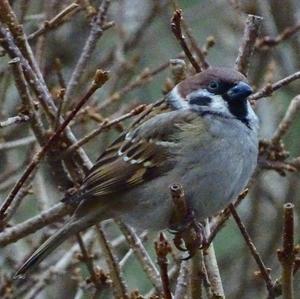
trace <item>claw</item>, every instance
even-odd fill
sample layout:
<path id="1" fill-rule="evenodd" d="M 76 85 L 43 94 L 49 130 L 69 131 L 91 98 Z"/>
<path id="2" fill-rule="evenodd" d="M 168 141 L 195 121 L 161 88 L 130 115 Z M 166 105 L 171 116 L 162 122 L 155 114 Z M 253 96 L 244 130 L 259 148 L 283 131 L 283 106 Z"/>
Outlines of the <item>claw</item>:
<path id="1" fill-rule="evenodd" d="M 187 260 L 193 257 L 199 248 L 203 248 L 207 242 L 204 229 L 202 224 L 196 221 L 193 214 L 189 214 L 185 220 L 189 221 L 184 221 L 184 225 L 178 225 L 174 231 L 172 227 L 175 236 L 173 240 L 175 245 L 177 249 L 184 252 L 188 252 L 188 256 L 182 258 L 181 260 Z M 184 247 L 181 245 L 185 245 Z"/>
<path id="2" fill-rule="evenodd" d="M 193 255 L 189 253 L 186 257 L 181 257 L 180 260 L 182 261 L 186 261 L 192 258 L 194 254 Z"/>
<path id="3" fill-rule="evenodd" d="M 183 240 L 180 235 L 181 234 L 176 234 L 176 235 L 173 240 L 175 246 L 178 250 L 186 252 L 187 250 L 188 252 L 187 248 L 183 247 L 182 246 Z"/>
<path id="4" fill-rule="evenodd" d="M 186 252 L 189 250 L 185 247 L 180 246 L 176 246 L 176 247 L 179 251 Z"/>
<path id="5" fill-rule="evenodd" d="M 171 234 L 175 235 L 179 232 L 177 230 L 169 228 L 167 231 Z"/>

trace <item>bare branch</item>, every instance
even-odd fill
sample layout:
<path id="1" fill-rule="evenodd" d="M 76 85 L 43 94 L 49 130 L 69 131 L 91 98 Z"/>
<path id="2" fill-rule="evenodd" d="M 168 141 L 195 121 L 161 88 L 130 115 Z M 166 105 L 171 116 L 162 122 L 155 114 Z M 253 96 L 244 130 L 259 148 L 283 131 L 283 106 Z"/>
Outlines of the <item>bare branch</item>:
<path id="1" fill-rule="evenodd" d="M 225 299 L 225 295 L 223 286 L 219 269 L 215 252 L 214 247 L 215 246 L 211 243 L 209 247 L 203 252 L 204 263 L 209 281 L 210 283 L 210 287 L 214 297 L 217 298 L 221 299 Z M 210 225 L 208 221 L 206 219 L 205 230 L 206 235 L 210 235 Z"/>
<path id="2" fill-rule="evenodd" d="M 238 56 L 235 63 L 235 68 L 242 73 L 246 75 L 247 73 L 249 63 L 255 47 L 255 43 L 258 35 L 259 33 L 260 26 L 263 18 L 259 16 L 252 15 L 248 15 L 244 31 L 244 33 L 241 46 L 240 45 Z"/>
<path id="3" fill-rule="evenodd" d="M 162 286 L 159 275 L 159 272 L 154 264 L 151 259 L 151 258 L 145 249 L 141 241 L 134 231 L 128 226 L 122 222 L 118 221 L 117 223 L 131 248 L 132 248 L 135 255 L 139 261 L 144 271 L 158 293 L 162 293 Z"/>
<path id="4" fill-rule="evenodd" d="M 258 39 L 256 44 L 256 48 L 264 50 L 276 46 L 282 42 L 290 38 L 300 30 L 300 23 L 296 24 L 296 25 L 285 28 L 280 34 L 275 37 L 265 36 L 261 38 Z"/>
<path id="5" fill-rule="evenodd" d="M 91 275 L 91 280 L 98 291 L 100 291 L 103 289 L 102 286 L 100 279 L 99 281 L 99 276 L 96 272 L 95 270 L 92 256 L 88 253 L 88 251 L 80 234 L 79 232 L 77 235 L 77 239 L 82 255 L 80 258 L 80 260 L 84 262 L 86 265 L 90 275 Z"/>
<path id="6" fill-rule="evenodd" d="M 295 259 L 294 236 L 294 205 L 291 203 L 286 203 L 284 206 L 284 217 L 283 240 L 283 249 L 277 250 L 278 258 L 282 267 L 282 275 L 281 279 L 282 285 L 282 299 L 293 299 L 294 297 L 293 275 L 295 263 Z"/>
<path id="7" fill-rule="evenodd" d="M 263 88 L 249 97 L 248 99 L 252 102 L 257 100 L 261 98 L 270 96 L 276 91 L 283 87 L 300 78 L 300 71 L 299 71 L 280 80 L 272 84 L 268 84 Z"/>
<path id="8" fill-rule="evenodd" d="M 180 299 L 185 298 L 186 292 L 187 294 L 188 284 L 189 272 L 188 261 L 182 261 L 180 265 L 180 269 L 176 284 L 176 288 L 173 299 Z"/>
<path id="9" fill-rule="evenodd" d="M 0 233 L 0 246 L 4 247 L 5 246 L 18 240 L 28 235 L 33 233 L 47 225 L 53 223 L 74 210 L 74 207 L 69 206 L 62 203 L 59 203 L 52 207 L 48 210 L 39 214 L 36 216 L 29 219 L 10 228 L 6 228 L 3 232 Z"/>
<path id="10" fill-rule="evenodd" d="M 177 9 L 174 13 L 171 22 L 171 28 L 174 35 L 179 42 L 181 46 L 187 57 L 193 66 L 196 72 L 201 72 L 201 68 L 193 56 L 188 47 L 186 43 L 185 38 L 182 33 L 181 26 L 182 15 L 182 11 Z"/>
<path id="11" fill-rule="evenodd" d="M 100 225 L 95 225 L 98 238 L 98 240 L 100 244 L 106 260 L 108 267 L 110 271 L 110 275 L 113 282 L 113 290 L 116 297 L 116 298 L 120 298 L 129 299 L 127 287 L 123 279 L 122 275 L 121 270 L 117 261 L 112 252 L 111 244 L 107 240 L 103 230 Z"/>
<path id="12" fill-rule="evenodd" d="M 159 239 L 155 242 L 155 249 L 157 257 L 157 262 L 159 266 L 162 284 L 163 285 L 164 297 L 167 299 L 172 299 L 172 296 L 170 288 L 170 283 L 168 273 L 168 262 L 167 255 L 171 252 L 171 248 L 167 240 L 163 234 L 164 233 L 160 233 Z"/>
<path id="13" fill-rule="evenodd" d="M 91 28 L 90 33 L 83 48 L 81 55 L 79 58 L 74 70 L 68 83 L 66 88 L 65 97 L 65 103 L 68 103 L 70 99 L 73 94 L 75 88 L 78 84 L 80 79 L 86 68 L 90 58 L 92 54 L 96 47 L 97 42 L 103 33 L 103 27 L 105 23 L 106 19 L 107 12 L 110 4 L 110 0 L 103 0 L 99 6 L 97 15 L 93 17 L 91 24 Z"/>
<path id="14" fill-rule="evenodd" d="M 7 150 L 12 149 L 18 147 L 20 147 L 32 144 L 33 143 L 37 140 L 36 139 L 34 136 L 29 136 L 27 137 L 21 138 L 16 140 L 10 141 L 4 143 L 0 143 L 0 151 L 3 150 Z"/>
<path id="15" fill-rule="evenodd" d="M 281 121 L 278 126 L 271 140 L 272 143 L 278 143 L 287 132 L 290 127 L 298 114 L 300 110 L 300 95 L 299 95 L 295 97 L 294 97 L 290 103 L 286 112 L 286 113 Z"/>
<path id="16" fill-rule="evenodd" d="M 28 36 L 28 40 L 33 40 L 46 33 L 50 31 L 55 29 L 65 21 L 71 16 L 73 16 L 80 10 L 80 6 L 76 3 L 74 2 L 72 3 L 66 7 L 54 17 L 50 20 L 45 21 L 39 29 Z"/>
<path id="17" fill-rule="evenodd" d="M 24 123 L 28 121 L 30 119 L 28 115 L 16 115 L 18 116 L 11 117 L 4 121 L 0 121 L 0 129 L 9 126 Z"/>
<path id="18" fill-rule="evenodd" d="M 26 181 L 31 172 L 38 166 L 41 160 L 45 155 L 48 150 L 59 138 L 61 134 L 84 104 L 89 100 L 90 96 L 108 80 L 108 73 L 98 70 L 96 73 L 94 80 L 90 88 L 82 98 L 64 121 L 51 137 L 49 138 L 47 142 L 40 151 L 36 153 L 30 164 L 28 165 L 20 179 L 16 183 L 2 204 L 0 210 L 0 217 L 1 221 L 4 221 L 5 215 L 7 209 L 14 199 L 19 190 L 23 185 Z"/>
<path id="19" fill-rule="evenodd" d="M 229 207 L 231 213 L 234 219 L 237 224 L 244 239 L 257 265 L 264 280 L 269 293 L 269 298 L 273 298 L 274 296 L 274 282 L 273 282 L 268 270 L 267 269 L 258 252 L 249 235 L 245 227 L 237 213 L 233 204 L 232 203 Z"/>
<path id="20" fill-rule="evenodd" d="M 144 105 L 140 105 L 128 113 L 125 114 L 117 118 L 110 121 L 107 120 L 103 122 L 100 126 L 85 136 L 77 142 L 72 145 L 66 150 L 65 154 L 68 154 L 72 152 L 91 140 L 103 131 L 119 123 L 124 120 L 132 117 L 136 115 L 141 113 L 147 107 Z"/>

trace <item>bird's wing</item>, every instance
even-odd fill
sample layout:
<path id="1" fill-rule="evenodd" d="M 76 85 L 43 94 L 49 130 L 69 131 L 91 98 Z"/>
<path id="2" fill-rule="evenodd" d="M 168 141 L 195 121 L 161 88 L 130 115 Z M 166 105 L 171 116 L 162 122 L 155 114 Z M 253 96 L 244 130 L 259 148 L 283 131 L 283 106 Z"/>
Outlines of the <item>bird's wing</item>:
<path id="1" fill-rule="evenodd" d="M 120 136 L 99 158 L 82 184 L 81 193 L 81 197 L 85 200 L 102 198 L 112 194 L 122 192 L 146 181 L 148 181 L 170 170 L 174 165 L 174 159 L 172 159 L 177 147 L 176 138 L 181 134 L 175 134 L 181 132 L 181 125 L 190 121 L 196 116 L 186 111 L 170 111 L 155 116 L 145 121 L 135 128 L 129 130 L 127 134 Z"/>
<path id="2" fill-rule="evenodd" d="M 125 137 L 128 132 L 133 130 L 143 123 L 144 122 L 159 114 L 169 112 L 173 110 L 164 99 L 163 99 L 149 105 L 148 106 L 143 113 L 141 113 L 135 121 L 131 123 L 127 130 L 121 134 L 118 138 L 114 140 L 112 144 L 97 158 L 96 163 L 100 160 L 104 161 L 106 156 L 109 159 L 114 148 L 118 148 L 123 145 L 122 144 L 124 141 Z"/>

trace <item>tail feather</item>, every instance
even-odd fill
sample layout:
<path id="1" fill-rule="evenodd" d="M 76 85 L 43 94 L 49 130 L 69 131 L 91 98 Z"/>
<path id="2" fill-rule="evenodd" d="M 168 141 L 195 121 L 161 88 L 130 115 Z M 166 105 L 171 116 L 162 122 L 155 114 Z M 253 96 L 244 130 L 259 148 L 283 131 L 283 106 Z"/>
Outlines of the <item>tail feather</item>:
<path id="1" fill-rule="evenodd" d="M 14 276 L 14 278 L 20 278 L 24 277 L 24 274 L 30 269 L 32 269 L 45 259 L 48 255 L 64 242 L 69 235 L 68 225 L 66 225 L 59 230 L 52 236 L 43 243 L 26 261 L 17 271 Z"/>
<path id="2" fill-rule="evenodd" d="M 75 234 L 91 226 L 95 223 L 95 215 L 89 215 L 78 220 L 74 220 L 72 219 L 67 223 L 52 236 L 41 245 L 26 261 L 23 265 L 19 268 L 14 276 L 15 279 L 24 277 L 25 273 L 34 268 L 41 262 L 53 251 L 63 243 L 66 239 Z"/>
<path id="3" fill-rule="evenodd" d="M 81 231 L 91 226 L 97 222 L 104 220 L 104 215 L 105 214 L 101 215 L 101 211 L 105 211 L 105 207 L 103 207 L 99 210 L 95 209 L 96 210 L 91 211 L 86 215 L 78 219 L 72 219 L 67 223 L 52 236 L 43 243 L 26 261 L 17 271 L 14 276 L 15 279 L 24 277 L 25 273 L 37 266 L 41 262 L 53 251 L 65 241 L 68 237 Z"/>

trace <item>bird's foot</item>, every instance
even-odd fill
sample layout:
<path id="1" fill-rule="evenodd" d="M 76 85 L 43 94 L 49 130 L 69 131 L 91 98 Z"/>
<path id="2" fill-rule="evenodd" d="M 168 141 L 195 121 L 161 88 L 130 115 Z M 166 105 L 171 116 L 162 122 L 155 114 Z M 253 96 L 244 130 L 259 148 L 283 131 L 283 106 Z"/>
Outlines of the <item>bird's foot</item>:
<path id="1" fill-rule="evenodd" d="M 193 212 L 189 212 L 184 218 L 182 222 L 170 225 L 170 231 L 175 235 L 173 241 L 175 246 L 178 250 L 187 252 L 188 256 L 183 258 L 183 260 L 190 259 L 196 253 L 198 249 L 204 247 L 207 242 L 207 239 L 205 235 L 205 231 L 203 225 L 196 220 Z"/>

